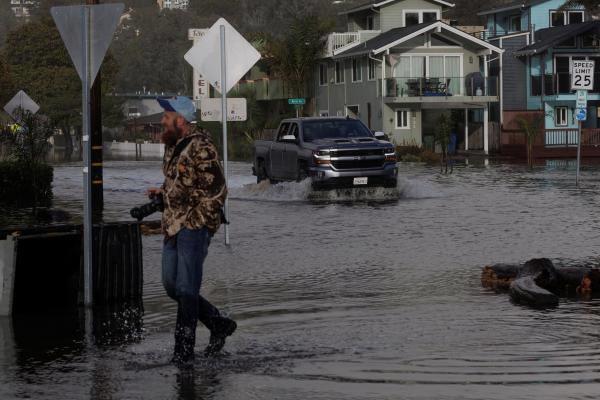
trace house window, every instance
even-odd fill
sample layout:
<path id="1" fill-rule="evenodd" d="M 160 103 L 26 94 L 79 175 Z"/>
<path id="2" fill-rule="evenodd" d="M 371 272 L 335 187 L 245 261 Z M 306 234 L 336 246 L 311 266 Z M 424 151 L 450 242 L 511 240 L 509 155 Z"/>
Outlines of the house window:
<path id="1" fill-rule="evenodd" d="M 343 62 L 339 61 L 335 61 L 335 82 L 338 83 L 344 83 L 345 80 L 344 75 L 344 67 Z"/>
<path id="2" fill-rule="evenodd" d="M 375 80 L 375 70 L 376 72 L 375 60 L 369 58 L 368 63 L 368 79 L 371 80 Z"/>
<path id="3" fill-rule="evenodd" d="M 346 111 L 347 111 L 346 115 L 351 117 L 354 118 L 358 118 L 359 114 L 359 106 L 357 105 L 349 105 L 346 107 Z"/>
<path id="4" fill-rule="evenodd" d="M 440 19 L 439 11 L 421 10 L 406 10 L 403 12 L 404 16 L 404 26 L 406 27 L 415 25 L 423 23 L 427 23 L 436 21 Z"/>
<path id="5" fill-rule="evenodd" d="M 328 84 L 327 73 L 327 64 L 320 64 L 319 67 L 319 83 L 321 86 L 325 86 Z"/>
<path id="6" fill-rule="evenodd" d="M 407 27 L 419 24 L 419 13 L 417 12 L 410 12 L 405 14 L 405 26 Z"/>
<path id="7" fill-rule="evenodd" d="M 567 120 L 568 114 L 568 108 L 566 107 L 556 107 L 555 110 L 555 126 L 567 126 L 568 124 Z"/>
<path id="8" fill-rule="evenodd" d="M 352 81 L 354 82 L 358 82 L 362 81 L 362 64 L 360 59 L 353 59 L 352 62 Z"/>
<path id="9" fill-rule="evenodd" d="M 520 32 L 521 30 L 521 19 L 520 15 L 514 15 L 509 17 L 509 32 Z"/>
<path id="10" fill-rule="evenodd" d="M 367 16 L 366 18 L 366 22 L 365 27 L 366 25 L 366 30 L 374 30 L 374 17 L 372 16 Z"/>
<path id="11" fill-rule="evenodd" d="M 410 115 L 410 111 L 405 109 L 398 109 L 395 113 L 396 117 L 395 126 L 396 129 L 409 129 L 410 127 L 409 121 Z"/>
<path id="12" fill-rule="evenodd" d="M 423 23 L 434 22 L 438 20 L 437 12 L 423 12 L 422 19 L 422 21 Z"/>
<path id="13" fill-rule="evenodd" d="M 553 27 L 566 25 L 566 13 L 563 11 L 550 11 L 550 26 Z"/>
<path id="14" fill-rule="evenodd" d="M 592 33 L 589 33 L 582 36 L 582 47 L 585 48 L 593 48 L 600 47 L 600 35 Z"/>
<path id="15" fill-rule="evenodd" d="M 582 11 L 568 11 L 568 22 L 569 24 L 582 23 L 584 20 L 584 12 Z"/>

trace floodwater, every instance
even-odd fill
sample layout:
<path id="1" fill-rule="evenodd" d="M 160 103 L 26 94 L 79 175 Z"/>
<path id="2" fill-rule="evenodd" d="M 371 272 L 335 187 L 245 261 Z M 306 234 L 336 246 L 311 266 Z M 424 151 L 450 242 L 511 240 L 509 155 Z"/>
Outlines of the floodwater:
<path id="1" fill-rule="evenodd" d="M 479 281 L 482 266 L 493 263 L 519 263 L 538 256 L 569 263 L 596 263 L 599 259 L 600 168 L 584 168 L 580 190 L 574 187 L 575 172 L 571 163 L 549 163 L 529 171 L 525 166 L 504 164 L 456 166 L 452 175 L 440 175 L 435 167 L 401 163 L 398 190 L 330 193 L 311 196 L 306 182 L 256 186 L 248 164 L 234 163 L 230 166 L 231 247 L 225 247 L 222 230 L 214 237 L 206 263 L 202 290 L 206 297 L 238 321 L 238 330 L 228 341 L 223 355 L 210 360 L 200 354 L 209 337 L 205 329 L 199 328 L 197 342 L 198 356 L 193 369 L 181 371 L 169 363 L 176 306 L 164 293 L 160 281 L 161 236 L 144 237 L 144 307 L 97 311 L 91 328 L 80 319 L 51 316 L 28 318 L 0 319 L 0 398 L 184 399 L 596 399 L 600 386 L 600 300 L 563 299 L 556 309 L 536 310 L 511 304 L 507 295 L 482 288 Z M 108 162 L 105 169 L 106 220 L 129 219 L 128 208 L 145 202 L 144 188 L 161 184 L 159 162 Z M 55 167 L 55 207 L 67 211 L 74 221 L 81 217 L 81 166 L 70 164 Z"/>

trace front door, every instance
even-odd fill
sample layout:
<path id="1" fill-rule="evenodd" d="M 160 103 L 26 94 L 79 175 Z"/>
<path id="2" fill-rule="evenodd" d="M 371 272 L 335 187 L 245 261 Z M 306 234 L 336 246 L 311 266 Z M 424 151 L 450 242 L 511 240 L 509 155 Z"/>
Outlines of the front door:
<path id="1" fill-rule="evenodd" d="M 295 180 L 297 177 L 298 151 L 298 143 L 286 142 L 285 146 L 285 150 L 283 156 L 283 161 L 286 179 Z M 297 123 L 291 123 L 288 135 L 292 135 L 296 137 L 296 140 L 299 140 L 299 131 Z"/>
<path id="2" fill-rule="evenodd" d="M 285 174 L 283 158 L 284 156 L 286 143 L 281 139 L 286 135 L 289 130 L 290 124 L 288 123 L 283 123 L 280 127 L 277 136 L 276 141 L 272 144 L 270 154 L 270 158 L 271 166 L 270 164 L 271 177 L 276 179 L 280 179 L 285 178 Z"/>

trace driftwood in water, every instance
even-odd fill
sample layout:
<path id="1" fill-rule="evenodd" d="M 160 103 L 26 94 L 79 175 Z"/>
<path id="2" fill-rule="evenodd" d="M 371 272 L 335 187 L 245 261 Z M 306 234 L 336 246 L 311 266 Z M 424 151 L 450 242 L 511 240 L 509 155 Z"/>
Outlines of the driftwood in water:
<path id="1" fill-rule="evenodd" d="M 516 277 L 521 266 L 513 264 L 496 264 L 494 265 L 484 267 L 481 277 L 481 282 L 483 287 L 495 289 L 508 290 L 511 283 Z"/>
<path id="2" fill-rule="evenodd" d="M 481 276 L 482 286 L 496 290 L 508 290 L 512 299 L 516 302 L 538 307 L 553 306 L 558 304 L 559 295 L 571 295 L 576 293 L 582 295 L 589 295 L 595 293 L 600 293 L 600 269 L 594 269 L 587 267 L 555 267 L 549 259 L 531 259 L 523 265 L 507 264 L 497 264 L 484 267 Z"/>
<path id="3" fill-rule="evenodd" d="M 558 306 L 559 298 L 556 293 L 559 288 L 559 278 L 555 268 L 551 261 L 545 258 L 528 260 L 519 271 L 517 276 L 510 285 L 509 293 L 514 302 L 520 303 L 538 307 Z"/>

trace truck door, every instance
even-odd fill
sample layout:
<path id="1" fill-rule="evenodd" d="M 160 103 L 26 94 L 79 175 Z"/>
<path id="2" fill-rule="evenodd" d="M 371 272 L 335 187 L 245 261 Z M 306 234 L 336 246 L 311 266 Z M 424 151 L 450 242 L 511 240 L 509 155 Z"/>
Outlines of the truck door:
<path id="1" fill-rule="evenodd" d="M 285 151 L 283 157 L 283 163 L 285 171 L 285 179 L 295 180 L 297 177 L 298 151 L 299 149 L 299 128 L 297 123 L 291 123 L 288 135 L 292 135 L 296 137 L 297 143 L 289 142 L 285 142 Z"/>
<path id="2" fill-rule="evenodd" d="M 285 178 L 285 173 L 283 161 L 283 158 L 285 150 L 285 145 L 286 143 L 282 141 L 282 137 L 286 135 L 289 129 L 290 123 L 282 123 L 279 129 L 276 140 L 272 144 L 270 151 L 270 165 L 271 177 L 276 179 L 280 179 Z"/>

